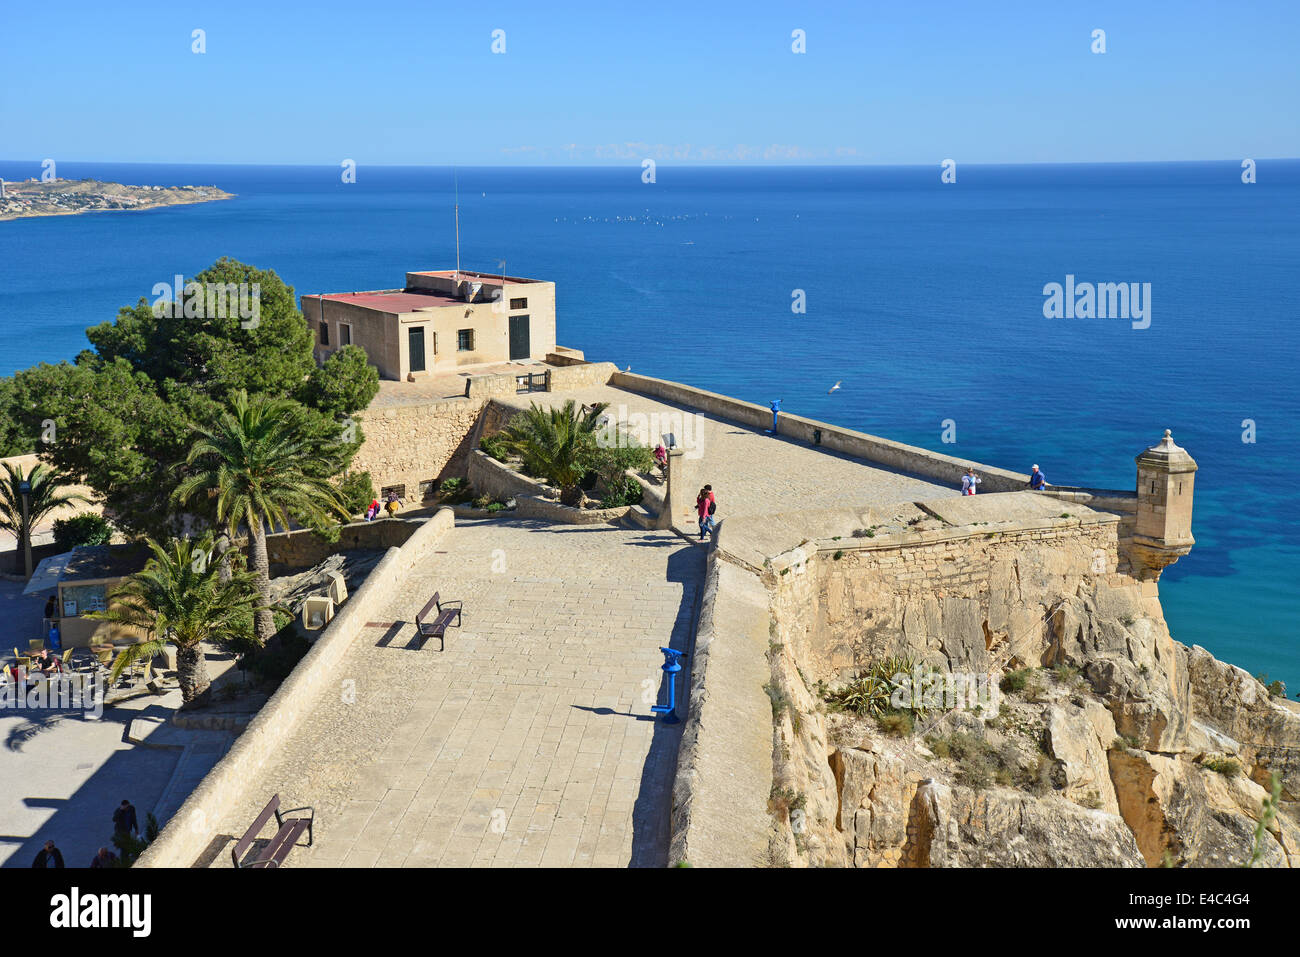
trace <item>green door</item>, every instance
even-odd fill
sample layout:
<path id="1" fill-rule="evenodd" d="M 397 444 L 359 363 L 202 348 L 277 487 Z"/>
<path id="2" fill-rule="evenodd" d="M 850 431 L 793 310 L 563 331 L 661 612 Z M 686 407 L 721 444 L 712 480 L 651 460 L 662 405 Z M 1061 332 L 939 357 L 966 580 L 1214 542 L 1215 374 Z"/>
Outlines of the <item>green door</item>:
<path id="1" fill-rule="evenodd" d="M 408 355 L 409 359 L 408 372 L 422 372 L 426 370 L 425 351 L 425 326 L 413 326 L 408 329 Z"/>
<path id="2" fill-rule="evenodd" d="M 509 322 L 509 356 L 510 360 L 527 359 L 531 356 L 529 325 L 529 315 L 511 316 Z"/>

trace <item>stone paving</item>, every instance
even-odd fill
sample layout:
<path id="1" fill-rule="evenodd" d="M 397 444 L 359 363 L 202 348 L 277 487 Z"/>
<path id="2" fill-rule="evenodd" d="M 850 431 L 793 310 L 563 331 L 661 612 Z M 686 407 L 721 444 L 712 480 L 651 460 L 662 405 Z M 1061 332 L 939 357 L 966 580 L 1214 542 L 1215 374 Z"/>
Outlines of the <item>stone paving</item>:
<path id="1" fill-rule="evenodd" d="M 457 524 L 436 556 L 391 601 L 375 626 L 362 632 L 341 666 L 339 693 L 321 696 L 278 758 L 267 764 L 219 830 L 239 836 L 274 792 L 289 806 L 314 805 L 317 810 L 315 845 L 291 853 L 287 866 L 664 866 L 671 787 L 680 728 L 654 720 L 649 709 L 660 687 L 661 646 L 687 647 L 704 570 L 704 551 L 672 534 L 603 526 L 558 526 L 503 520 Z M 434 639 L 422 649 L 413 639 L 415 615 L 434 591 L 465 602 L 464 626 L 449 629 L 445 652 Z M 217 866 L 230 866 L 227 846 L 214 856 Z"/>
<path id="2" fill-rule="evenodd" d="M 960 496 L 960 473 L 955 474 L 951 486 L 868 464 L 824 449 L 818 449 L 739 424 L 700 413 L 656 398 L 608 386 L 559 393 L 541 393 L 498 397 L 498 401 L 526 408 L 531 401 L 546 406 L 571 400 L 580 403 L 608 402 L 607 412 L 618 421 L 639 413 L 662 428 L 640 437 L 654 444 L 662 431 L 675 431 L 684 446 L 684 429 L 664 424 L 681 421 L 683 413 L 699 415 L 693 435 L 700 437 L 698 455 L 687 449 L 684 464 L 688 487 L 693 491 L 706 484 L 712 484 L 718 503 L 718 520 L 731 516 L 769 514 L 785 511 L 928 500 L 949 495 Z"/>
<path id="3" fill-rule="evenodd" d="M 660 684 L 661 646 L 688 647 L 703 576 L 705 552 L 674 534 L 602 526 L 559 526 L 503 519 L 457 524 L 434 557 L 356 640 L 341 666 L 338 692 L 322 695 L 277 758 L 267 763 L 219 828 L 224 835 L 240 836 L 273 792 L 288 806 L 313 805 L 317 813 L 315 846 L 294 850 L 287 866 L 664 866 L 668 818 L 680 727 L 652 720 L 650 708 Z M 719 518 L 814 508 L 904 502 L 959 494 L 953 487 L 883 469 L 705 415 L 701 423 L 702 456 L 686 459 L 690 485 L 712 484 L 719 498 Z M 509 397 L 514 402 L 608 401 L 611 414 L 658 413 L 660 424 L 680 422 L 681 407 L 623 390 L 601 387 L 573 392 Z M 415 614 L 435 591 L 466 604 L 464 627 L 450 629 L 445 652 L 413 642 Z M 208 863 L 229 867 L 228 843 L 210 848 Z"/>

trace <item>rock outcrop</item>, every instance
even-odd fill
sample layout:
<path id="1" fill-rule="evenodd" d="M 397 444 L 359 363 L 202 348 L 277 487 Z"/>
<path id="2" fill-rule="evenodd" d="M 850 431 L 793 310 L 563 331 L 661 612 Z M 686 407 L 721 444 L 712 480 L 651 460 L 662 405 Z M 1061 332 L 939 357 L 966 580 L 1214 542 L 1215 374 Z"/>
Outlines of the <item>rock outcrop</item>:
<path id="1" fill-rule="evenodd" d="M 954 530 L 915 521 L 849 553 L 847 544 L 803 544 L 765 567 L 775 633 L 769 656 L 774 720 L 770 863 L 797 866 L 1300 866 L 1300 716 L 1244 671 L 1173 639 L 1162 614 L 1156 583 L 1121 572 L 1115 524 L 1086 514 Z M 893 714 L 886 721 L 834 712 L 825 694 L 891 654 L 943 671 L 975 673 L 1003 680 L 1004 697 L 984 707 Z M 1275 779 L 1281 799 L 1269 808 Z"/>

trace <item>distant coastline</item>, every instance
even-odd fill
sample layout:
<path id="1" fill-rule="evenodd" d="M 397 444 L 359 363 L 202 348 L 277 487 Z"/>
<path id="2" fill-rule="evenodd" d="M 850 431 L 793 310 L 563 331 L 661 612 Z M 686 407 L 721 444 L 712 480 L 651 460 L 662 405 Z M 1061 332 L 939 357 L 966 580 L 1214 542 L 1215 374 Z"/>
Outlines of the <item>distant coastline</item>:
<path id="1" fill-rule="evenodd" d="M 134 186 L 89 179 L 76 180 L 58 179 L 47 181 L 29 179 L 14 183 L 1 181 L 3 196 L 0 200 L 0 221 L 49 216 L 74 215 L 90 212 L 143 210 L 175 205 L 185 205 L 229 199 L 236 195 L 212 186 Z"/>

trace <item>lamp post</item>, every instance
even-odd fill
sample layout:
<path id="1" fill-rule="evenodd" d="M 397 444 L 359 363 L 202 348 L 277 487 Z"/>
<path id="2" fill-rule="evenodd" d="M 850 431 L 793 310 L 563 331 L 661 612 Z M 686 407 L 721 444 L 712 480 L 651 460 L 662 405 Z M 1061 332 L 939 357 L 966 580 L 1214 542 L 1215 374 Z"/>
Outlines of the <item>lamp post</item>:
<path id="1" fill-rule="evenodd" d="M 23 540 L 26 577 L 30 579 L 33 573 L 31 550 L 31 529 L 29 523 L 29 498 L 31 490 L 31 481 L 24 478 L 19 484 L 18 489 L 22 497 L 24 541 Z"/>

